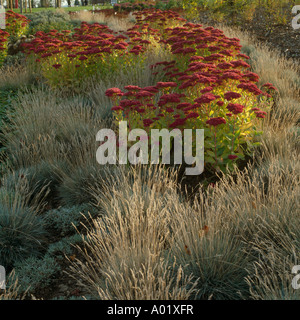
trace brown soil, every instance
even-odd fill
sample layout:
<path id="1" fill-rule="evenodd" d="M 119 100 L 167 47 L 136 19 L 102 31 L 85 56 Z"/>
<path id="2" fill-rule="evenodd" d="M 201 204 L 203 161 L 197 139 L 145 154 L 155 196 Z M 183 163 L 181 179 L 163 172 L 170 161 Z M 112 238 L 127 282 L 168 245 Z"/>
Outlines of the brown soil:
<path id="1" fill-rule="evenodd" d="M 278 50 L 287 58 L 295 59 L 298 63 L 300 59 L 300 29 L 294 30 L 292 24 L 293 15 L 290 7 L 284 8 L 284 14 L 279 17 L 273 16 L 265 10 L 261 8 L 256 9 L 251 20 L 246 20 L 245 18 L 237 16 L 236 17 L 232 16 L 226 17 L 221 22 L 229 26 L 235 26 L 240 27 L 242 31 L 246 31 L 255 36 L 259 41 L 267 44 L 270 48 Z M 215 14 L 208 11 L 199 12 L 200 21 L 205 24 L 214 25 L 221 23 L 215 19 Z"/>

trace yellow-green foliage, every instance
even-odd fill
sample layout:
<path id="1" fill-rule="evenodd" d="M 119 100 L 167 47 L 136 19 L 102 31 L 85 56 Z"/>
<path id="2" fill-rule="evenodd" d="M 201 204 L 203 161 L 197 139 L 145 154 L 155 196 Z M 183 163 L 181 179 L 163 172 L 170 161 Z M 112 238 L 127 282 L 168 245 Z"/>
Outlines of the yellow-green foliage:
<path id="1" fill-rule="evenodd" d="M 1 30 L 0 28 L 0 67 L 1 67 L 7 54 L 7 48 L 9 33 Z"/>

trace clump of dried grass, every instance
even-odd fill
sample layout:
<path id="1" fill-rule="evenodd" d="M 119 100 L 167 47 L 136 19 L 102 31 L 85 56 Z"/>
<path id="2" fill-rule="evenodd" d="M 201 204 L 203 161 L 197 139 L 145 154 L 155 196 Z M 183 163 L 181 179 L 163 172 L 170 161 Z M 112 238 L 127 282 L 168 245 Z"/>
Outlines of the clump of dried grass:
<path id="1" fill-rule="evenodd" d="M 263 169 L 263 174 L 250 166 L 245 172 L 237 172 L 235 179 L 225 176 L 207 196 L 201 193 L 192 205 L 178 194 L 175 182 L 176 178 L 172 173 L 166 177 L 164 172 L 152 175 L 146 174 L 140 168 L 121 171 L 114 183 L 109 178 L 101 189 L 94 188 L 95 205 L 99 208 L 103 215 L 87 227 L 88 234 L 85 243 L 86 247 L 82 252 L 84 260 L 74 263 L 71 270 L 84 288 L 98 294 L 101 299 L 158 299 L 166 295 L 153 296 L 153 289 L 156 285 L 157 278 L 152 274 L 162 260 L 169 269 L 172 275 L 182 271 L 192 281 L 183 281 L 185 290 L 194 289 L 186 298 L 211 299 L 229 299 L 254 298 L 255 294 L 250 284 L 254 281 L 253 276 L 263 262 L 262 255 L 257 253 L 257 248 L 265 250 L 265 255 L 278 255 L 278 262 L 283 268 L 283 257 L 296 257 L 300 238 L 299 229 L 299 169 L 290 165 L 289 172 L 275 160 Z M 271 272 L 265 283 L 272 280 L 273 275 Z M 268 191 L 264 189 L 268 178 Z M 166 283 L 171 279 L 167 276 Z M 147 277 L 149 282 L 144 282 Z"/>
<path id="2" fill-rule="evenodd" d="M 89 292 L 94 295 L 98 293 L 99 299 L 116 299 L 151 300 L 163 299 L 167 300 L 174 299 L 188 299 L 194 291 L 196 283 L 191 282 L 193 276 L 184 276 L 181 267 L 176 272 L 165 255 L 165 248 L 171 246 L 169 242 L 172 238 L 169 228 L 173 210 L 180 202 L 179 198 L 175 191 L 174 181 L 168 179 L 167 174 L 160 168 L 151 168 L 146 171 L 141 168 L 128 170 L 120 166 L 115 186 L 108 181 L 104 190 L 92 190 L 96 201 L 103 212 L 103 217 L 94 220 L 89 229 L 85 242 L 86 248 L 80 252 L 84 256 L 85 262 L 78 261 L 70 267 L 73 275 L 77 274 L 80 284 Z"/>
<path id="3" fill-rule="evenodd" d="M 30 84 L 34 82 L 36 78 L 34 72 L 25 64 L 16 65 L 8 66 L 3 66 L 0 70 L 0 89 L 7 89 L 5 88 L 14 89 L 18 89 Z"/>
<path id="4" fill-rule="evenodd" d="M 299 250 L 299 246 L 295 247 L 295 244 L 291 242 L 286 243 L 286 248 L 290 251 L 291 255 L 284 255 L 272 245 L 270 249 L 270 244 L 265 242 L 256 243 L 255 252 L 261 257 L 258 261 L 254 263 L 253 267 L 250 271 L 246 281 L 250 287 L 251 299 L 258 300 L 300 300 L 300 294 L 299 290 L 295 290 L 291 285 L 293 276 L 291 272 L 294 265 L 299 265 L 299 258 L 296 254 L 292 254 L 293 249 Z"/>
<path id="5" fill-rule="evenodd" d="M 27 167 L 35 164 L 43 160 L 51 162 L 57 160 L 78 159 L 78 156 L 84 153 L 91 157 L 95 149 L 95 135 L 98 130 L 106 125 L 98 117 L 94 117 L 96 110 L 96 105 L 90 106 L 83 101 L 70 101 L 62 100 L 60 96 L 53 91 L 37 89 L 20 95 L 14 105 L 14 112 L 10 115 L 11 123 L 3 128 L 3 134 L 8 151 L 11 166 L 15 169 L 22 167 Z M 12 124 L 14 128 L 13 132 L 11 129 Z"/>

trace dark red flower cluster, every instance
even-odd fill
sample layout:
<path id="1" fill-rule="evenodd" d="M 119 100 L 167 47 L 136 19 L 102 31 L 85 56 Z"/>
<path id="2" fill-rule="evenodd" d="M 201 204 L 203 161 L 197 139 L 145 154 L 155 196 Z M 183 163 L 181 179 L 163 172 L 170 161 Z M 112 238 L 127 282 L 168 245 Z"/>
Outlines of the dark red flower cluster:
<path id="1" fill-rule="evenodd" d="M 258 110 L 260 111 L 255 111 L 256 117 L 259 118 L 266 118 L 264 117 L 268 114 L 264 111 Z"/>
<path id="2" fill-rule="evenodd" d="M 3 63 L 7 53 L 7 49 L 8 43 L 9 33 L 5 32 L 0 29 L 0 67 L 1 67 Z"/>
<path id="3" fill-rule="evenodd" d="M 177 119 L 169 125 L 169 128 L 173 128 L 172 129 L 181 127 L 182 126 L 186 123 L 186 118 L 182 118 L 184 119 Z"/>
<path id="4" fill-rule="evenodd" d="M 217 118 L 212 118 L 206 121 L 207 124 L 212 126 L 216 126 L 215 127 L 220 125 L 222 124 L 226 124 L 226 120 L 224 118 L 220 117 L 215 117 Z"/>
<path id="5" fill-rule="evenodd" d="M 118 96 L 122 96 L 123 94 L 123 92 L 118 88 L 111 88 L 107 90 L 106 89 L 105 95 L 109 97 Z"/>
<path id="6" fill-rule="evenodd" d="M 271 83 L 267 83 L 265 84 L 261 87 L 267 89 L 267 91 L 277 91 L 277 88 L 273 85 Z"/>
<path id="7" fill-rule="evenodd" d="M 217 99 L 217 98 L 214 94 L 208 93 L 203 94 L 201 97 L 195 99 L 194 101 L 201 104 L 202 103 L 209 103 Z"/>
<path id="8" fill-rule="evenodd" d="M 178 15 L 180 14 L 170 10 L 155 10 L 147 9 L 149 10 L 144 10 L 139 12 L 135 12 L 133 13 L 135 16 L 138 24 L 142 24 L 146 22 L 146 24 L 148 24 L 152 26 L 152 28 L 156 28 L 161 31 L 166 30 L 168 30 L 168 27 L 174 23 L 182 22 L 187 21 Z"/>
<path id="9" fill-rule="evenodd" d="M 80 28 L 75 28 L 73 33 L 69 30 L 62 31 L 61 33 L 56 30 L 51 30 L 47 33 L 40 31 L 35 34 L 35 39 L 30 42 L 23 44 L 24 52 L 28 54 L 33 54 L 39 60 L 58 55 L 57 63 L 61 63 L 59 59 L 59 54 L 66 54 L 70 61 L 74 60 L 76 64 L 92 65 L 102 60 L 104 64 L 108 57 L 114 52 L 120 57 L 125 57 L 130 61 L 130 55 L 139 55 L 146 51 L 149 42 L 141 38 L 148 32 L 129 31 L 125 33 L 116 33 L 105 25 L 97 23 L 89 24 L 82 21 Z"/>
<path id="10" fill-rule="evenodd" d="M 229 103 L 227 107 L 227 109 L 231 112 L 236 115 L 242 113 L 244 109 L 244 106 L 239 104 Z"/>
<path id="11" fill-rule="evenodd" d="M 210 27 L 204 28 L 201 24 L 187 23 L 181 26 L 167 27 L 162 31 L 161 27 L 169 19 L 175 18 L 179 22 L 178 15 L 173 13 L 147 10 L 136 14 L 138 23 L 125 34 L 130 37 L 132 42 L 138 41 L 145 30 L 163 39 L 161 43 L 170 45 L 175 59 L 171 61 L 161 61 L 151 66 L 152 69 L 161 67 L 165 74 L 164 81 L 157 82 L 156 86 L 141 88 L 127 86 L 124 95 L 127 99 L 121 101 L 120 106 L 129 108 L 140 113 L 142 117 L 147 117 L 150 111 L 155 109 L 157 104 L 157 111 L 151 118 L 154 122 L 150 124 L 155 126 L 156 121 L 160 123 L 163 118 L 168 119 L 170 127 L 181 127 L 194 119 L 203 119 L 204 123 L 214 126 L 227 123 L 223 117 L 218 117 L 217 107 L 224 111 L 218 114 L 229 117 L 243 113 L 246 107 L 242 104 L 229 102 L 236 99 L 243 99 L 243 90 L 253 95 L 252 101 L 256 100 L 255 96 L 263 94 L 256 84 L 259 78 L 257 74 L 246 71 L 251 66 L 242 59 L 249 60 L 248 56 L 241 53 L 239 39 L 226 37 L 221 30 Z M 221 96 L 217 94 L 221 91 L 226 92 Z M 195 94 L 199 96 L 192 100 L 191 97 Z M 208 114 L 215 116 L 207 120 Z M 267 83 L 264 88 L 272 88 Z M 264 114 L 258 113 L 256 117 L 260 117 Z M 225 107 L 230 112 L 226 113 Z M 157 29 L 151 28 L 156 25 Z"/>
<path id="12" fill-rule="evenodd" d="M 161 107 L 171 103 L 172 104 L 176 104 L 181 102 L 181 98 L 185 96 L 184 94 L 173 93 L 169 94 L 166 94 L 162 95 L 157 105 Z"/>
<path id="13" fill-rule="evenodd" d="M 145 127 L 149 127 L 154 121 L 151 119 L 143 119 L 143 123 Z"/>
<path id="14" fill-rule="evenodd" d="M 157 88 L 166 88 L 177 87 L 177 83 L 175 82 L 158 82 L 156 85 Z"/>
<path id="15" fill-rule="evenodd" d="M 163 46 L 170 47 L 174 58 L 170 61 L 161 61 L 151 66 L 154 76 L 161 70 L 165 75 L 156 85 L 143 88 L 133 88 L 128 86 L 119 105 L 122 110 L 122 118 L 126 119 L 136 127 L 155 128 L 177 128 L 181 130 L 193 128 L 206 128 L 205 133 L 207 140 L 207 151 L 205 161 L 215 167 L 222 165 L 231 167 L 233 161 L 244 157 L 238 146 L 250 141 L 255 133 L 255 118 L 262 118 L 266 117 L 266 112 L 255 107 L 265 96 L 269 97 L 269 92 L 277 88 L 268 83 L 263 86 L 264 91 L 260 90 L 257 85 L 259 78 L 257 74 L 249 71 L 248 56 L 241 53 L 241 46 L 238 38 L 227 38 L 222 31 L 211 27 L 204 28 L 201 24 L 187 23 L 173 27 L 165 25 L 169 18 L 168 13 L 146 12 L 144 18 L 141 13 L 137 14 L 138 24 L 127 33 L 132 42 L 139 41 L 143 31 L 147 30 Z M 234 133 L 234 139 L 227 139 Z M 250 125 L 242 126 L 246 122 Z"/>
<path id="16" fill-rule="evenodd" d="M 0 52 L 6 50 L 7 48 L 7 42 L 9 37 L 9 33 L 0 29 Z"/>
<path id="17" fill-rule="evenodd" d="M 59 64 L 55 64 L 52 66 L 56 69 L 58 69 L 63 65 Z"/>
<path id="18" fill-rule="evenodd" d="M 227 92 L 224 94 L 224 98 L 229 101 L 234 100 L 232 99 L 237 99 L 241 97 L 241 94 L 234 92 Z"/>

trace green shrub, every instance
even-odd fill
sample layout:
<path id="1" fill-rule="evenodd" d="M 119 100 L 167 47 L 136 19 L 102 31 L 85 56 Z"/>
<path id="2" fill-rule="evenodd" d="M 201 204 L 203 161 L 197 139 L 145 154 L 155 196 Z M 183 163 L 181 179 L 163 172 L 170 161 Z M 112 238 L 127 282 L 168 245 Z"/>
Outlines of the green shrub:
<path id="1" fill-rule="evenodd" d="M 43 11 L 27 14 L 26 15 L 31 21 L 29 25 L 29 29 L 28 33 L 30 34 L 34 34 L 38 31 L 41 31 L 48 32 L 53 29 L 55 29 L 58 31 L 67 30 L 72 29 L 73 25 L 70 20 L 70 18 L 68 14 L 67 13 L 47 10 Z"/>
<path id="2" fill-rule="evenodd" d="M 65 235 L 75 233 L 75 229 L 73 225 L 74 224 L 76 228 L 80 225 L 80 221 L 82 221 L 83 217 L 81 213 L 88 216 L 88 212 L 89 213 L 93 214 L 93 210 L 91 206 L 87 204 L 80 205 L 76 205 L 72 207 L 64 207 L 57 209 L 51 210 L 46 213 L 43 218 L 45 225 L 46 229 L 53 229 L 57 231 L 60 235 L 65 236 Z"/>
<path id="3" fill-rule="evenodd" d="M 49 245 L 47 253 L 49 255 L 54 255 L 57 257 L 59 256 L 70 255 L 74 252 L 74 248 L 73 245 L 81 244 L 83 241 L 82 235 L 76 234 L 69 237 L 66 237 L 59 241 L 51 244 Z"/>
<path id="4" fill-rule="evenodd" d="M 44 288 L 50 285 L 52 281 L 53 277 L 60 269 L 54 258 L 47 255 L 42 259 L 34 257 L 30 257 L 16 264 L 15 272 L 19 280 L 20 290 L 23 291 L 29 287 L 28 293 L 34 291 L 38 288 Z"/>
<path id="5" fill-rule="evenodd" d="M 17 54 L 12 55 L 8 55 L 5 60 L 4 63 L 5 66 L 15 66 L 15 65 L 24 63 L 25 57 L 24 53 L 19 51 Z"/>

